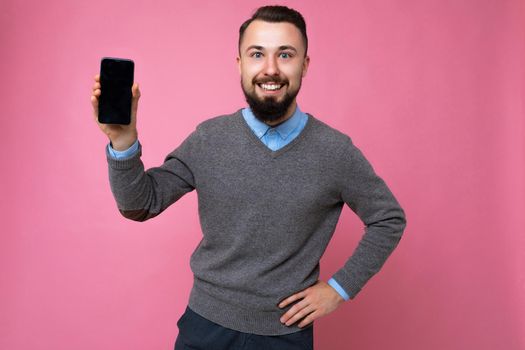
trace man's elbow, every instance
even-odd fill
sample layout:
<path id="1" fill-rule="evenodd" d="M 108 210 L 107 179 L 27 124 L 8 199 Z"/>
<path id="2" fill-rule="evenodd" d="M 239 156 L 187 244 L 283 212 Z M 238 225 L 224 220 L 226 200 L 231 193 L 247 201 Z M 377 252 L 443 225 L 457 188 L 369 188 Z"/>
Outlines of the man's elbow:
<path id="1" fill-rule="evenodd" d="M 120 213 L 126 218 L 135 221 L 142 222 L 152 218 L 158 215 L 158 213 L 152 213 L 145 209 L 131 210 L 125 210 L 119 209 Z"/>
<path id="2" fill-rule="evenodd" d="M 405 230 L 407 223 L 406 215 L 404 211 L 402 209 L 401 211 L 401 215 L 399 216 L 400 224 L 400 231 L 403 232 Z"/>
<path id="3" fill-rule="evenodd" d="M 398 237 L 398 241 L 400 240 L 405 230 L 407 223 L 406 216 L 403 210 L 401 210 L 401 212 L 395 219 L 395 231 Z"/>
<path id="4" fill-rule="evenodd" d="M 405 230 L 407 222 L 405 212 L 401 209 L 400 209 L 393 213 L 388 217 L 380 221 L 375 223 L 374 226 L 378 228 L 384 232 L 389 232 L 389 236 L 396 241 L 400 240 Z"/>

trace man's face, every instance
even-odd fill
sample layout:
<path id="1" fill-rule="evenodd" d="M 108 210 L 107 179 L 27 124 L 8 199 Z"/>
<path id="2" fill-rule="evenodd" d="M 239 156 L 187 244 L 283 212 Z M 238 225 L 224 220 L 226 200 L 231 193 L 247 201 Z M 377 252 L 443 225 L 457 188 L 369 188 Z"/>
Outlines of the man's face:
<path id="1" fill-rule="evenodd" d="M 296 104 L 295 98 L 300 89 L 302 77 L 306 75 L 310 57 L 305 57 L 305 47 L 300 30 L 292 24 L 286 22 L 272 23 L 259 20 L 255 20 L 246 28 L 240 47 L 240 55 L 237 59 L 241 76 L 241 85 L 247 101 L 256 117 L 265 122 L 271 123 L 288 117 L 294 112 Z"/>

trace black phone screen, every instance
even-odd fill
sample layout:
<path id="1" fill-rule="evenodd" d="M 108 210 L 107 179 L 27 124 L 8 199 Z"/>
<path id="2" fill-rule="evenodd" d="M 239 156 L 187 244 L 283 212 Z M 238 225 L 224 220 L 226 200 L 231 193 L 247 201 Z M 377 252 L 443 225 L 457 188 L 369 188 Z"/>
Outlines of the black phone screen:
<path id="1" fill-rule="evenodd" d="M 127 59 L 105 57 L 101 61 L 100 78 L 101 90 L 101 94 L 99 98 L 99 108 L 98 119 L 100 123 L 111 124 L 122 124 L 126 125 L 130 124 L 131 118 L 131 109 L 132 93 L 131 89 L 134 81 L 134 61 Z"/>

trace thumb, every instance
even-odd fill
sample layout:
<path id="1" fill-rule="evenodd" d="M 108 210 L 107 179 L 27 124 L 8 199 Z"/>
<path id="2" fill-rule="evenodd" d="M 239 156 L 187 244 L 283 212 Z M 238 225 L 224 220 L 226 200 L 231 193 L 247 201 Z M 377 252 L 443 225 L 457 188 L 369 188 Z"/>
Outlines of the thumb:
<path id="1" fill-rule="evenodd" d="M 134 83 L 132 87 L 132 96 L 131 115 L 132 122 L 133 124 L 136 122 L 136 118 L 138 106 L 138 102 L 140 98 L 141 95 L 138 83 Z"/>
<path id="2" fill-rule="evenodd" d="M 132 87 L 132 106 L 134 106 L 136 108 L 138 104 L 138 101 L 141 95 L 138 83 L 134 83 Z"/>

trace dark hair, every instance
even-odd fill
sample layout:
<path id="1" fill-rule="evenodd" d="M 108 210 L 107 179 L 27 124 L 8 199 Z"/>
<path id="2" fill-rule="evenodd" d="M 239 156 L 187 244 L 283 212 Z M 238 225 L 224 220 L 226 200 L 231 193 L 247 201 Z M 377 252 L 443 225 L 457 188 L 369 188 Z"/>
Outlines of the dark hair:
<path id="1" fill-rule="evenodd" d="M 246 29 L 254 20 L 260 20 L 268 22 L 287 22 L 292 24 L 298 28 L 302 35 L 305 48 L 305 57 L 308 49 L 308 40 L 306 30 L 306 24 L 302 15 L 297 11 L 288 7 L 275 5 L 276 6 L 264 6 L 257 9 L 250 19 L 246 20 L 241 26 L 239 30 L 239 40 L 238 44 L 239 48 L 239 56 L 240 54 L 240 47 L 243 36 Z"/>

